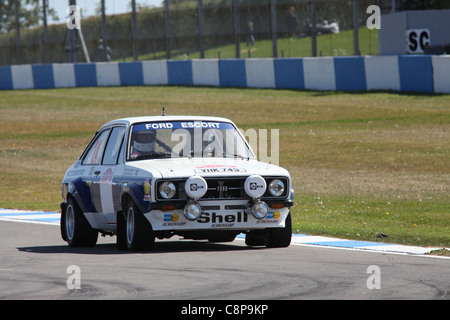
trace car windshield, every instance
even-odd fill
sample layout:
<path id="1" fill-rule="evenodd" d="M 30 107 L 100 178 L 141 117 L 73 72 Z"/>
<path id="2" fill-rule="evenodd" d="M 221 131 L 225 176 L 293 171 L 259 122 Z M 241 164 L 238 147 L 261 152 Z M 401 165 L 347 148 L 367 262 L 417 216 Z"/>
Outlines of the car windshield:
<path id="1" fill-rule="evenodd" d="M 202 121 L 171 121 L 169 122 L 152 122 L 136 124 L 132 126 L 128 149 L 128 160 L 156 159 L 165 158 L 177 158 L 184 157 L 188 158 L 199 157 L 205 158 L 206 157 L 235 158 L 246 159 L 253 156 L 246 142 L 232 124 L 224 122 Z"/>

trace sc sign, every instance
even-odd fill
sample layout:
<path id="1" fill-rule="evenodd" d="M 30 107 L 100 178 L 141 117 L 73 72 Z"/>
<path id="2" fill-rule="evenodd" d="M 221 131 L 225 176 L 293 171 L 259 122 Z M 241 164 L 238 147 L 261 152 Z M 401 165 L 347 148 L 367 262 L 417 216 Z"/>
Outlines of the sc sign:
<path id="1" fill-rule="evenodd" d="M 407 53 L 410 54 L 415 54 L 424 53 L 424 49 L 431 44 L 430 31 L 429 29 L 412 29 L 406 31 Z"/>

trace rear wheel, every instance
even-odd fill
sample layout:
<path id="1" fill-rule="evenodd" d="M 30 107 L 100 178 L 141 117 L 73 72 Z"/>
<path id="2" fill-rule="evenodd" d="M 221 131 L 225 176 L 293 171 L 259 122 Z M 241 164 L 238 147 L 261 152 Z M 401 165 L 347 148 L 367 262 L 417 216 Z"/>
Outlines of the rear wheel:
<path id="1" fill-rule="evenodd" d="M 98 237 L 98 231 L 94 230 L 90 225 L 83 213 L 76 202 L 73 198 L 69 198 L 67 204 L 62 212 L 61 223 L 61 233 L 64 240 L 72 247 L 93 246 L 96 244 Z"/>
<path id="2" fill-rule="evenodd" d="M 133 201 L 129 201 L 127 205 L 125 220 L 125 240 L 128 250 L 135 251 L 144 251 L 153 249 L 155 240 L 155 236 L 152 228 L 150 223 L 140 211 L 137 207 Z"/>

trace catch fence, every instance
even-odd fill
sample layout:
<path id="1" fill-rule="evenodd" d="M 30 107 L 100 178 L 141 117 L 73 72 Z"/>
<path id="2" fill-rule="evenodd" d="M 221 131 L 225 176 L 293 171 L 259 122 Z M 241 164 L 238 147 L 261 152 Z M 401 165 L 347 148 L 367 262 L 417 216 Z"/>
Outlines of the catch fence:
<path id="1" fill-rule="evenodd" d="M 366 12 L 369 5 L 379 5 L 381 0 L 166 0 L 156 7 L 148 6 L 145 0 L 130 0 L 130 12 L 119 14 L 106 14 L 110 1 L 102 0 L 98 2 L 98 15 L 83 17 L 83 1 L 69 0 L 67 4 L 81 7 L 81 29 L 70 29 L 66 23 L 67 17 L 62 17 L 60 24 L 48 24 L 45 19 L 47 14 L 42 14 L 42 23 L 34 28 L 25 28 L 16 23 L 16 29 L 0 35 L 0 65 L 102 61 L 136 61 L 166 59 L 178 60 L 212 58 L 226 59 L 233 58 L 277 58 L 330 56 L 378 55 L 378 30 L 366 28 L 366 21 L 370 15 Z M 42 0 L 39 7 L 43 13 L 48 11 L 48 0 Z M 23 6 L 26 1 L 14 0 Z M 16 12 L 19 22 L 21 12 Z"/>

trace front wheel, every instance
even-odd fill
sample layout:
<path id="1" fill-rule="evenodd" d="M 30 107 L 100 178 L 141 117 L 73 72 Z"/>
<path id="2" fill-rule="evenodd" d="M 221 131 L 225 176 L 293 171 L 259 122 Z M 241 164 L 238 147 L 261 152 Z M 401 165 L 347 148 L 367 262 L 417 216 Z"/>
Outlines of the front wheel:
<path id="1" fill-rule="evenodd" d="M 269 242 L 267 243 L 267 247 L 288 247 L 290 244 L 292 236 L 292 230 L 291 213 L 289 212 L 286 218 L 285 223 L 285 227 L 283 228 L 277 228 L 269 229 Z"/>
<path id="2" fill-rule="evenodd" d="M 124 235 L 127 248 L 132 251 L 144 251 L 153 249 L 155 240 L 155 236 L 152 228 L 150 223 L 140 211 L 132 200 L 128 202 L 126 211 L 125 220 L 125 230 Z"/>
<path id="3" fill-rule="evenodd" d="M 265 246 L 269 248 L 286 247 L 290 245 L 292 234 L 292 227 L 291 216 L 290 211 L 286 218 L 285 223 L 285 227 L 281 228 L 270 228 L 263 230 L 257 230 L 249 231 L 246 235 L 245 241 L 246 245 L 251 246 Z"/>

